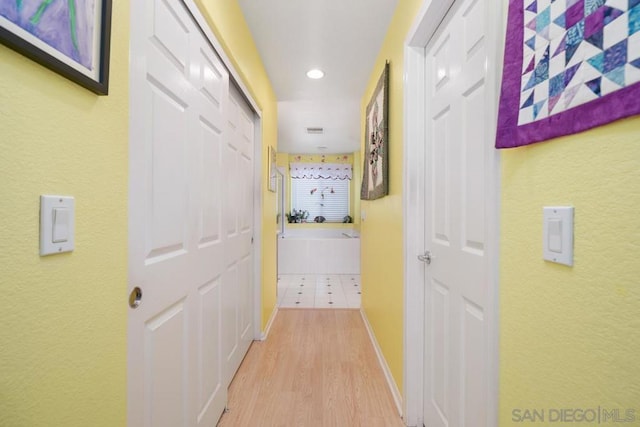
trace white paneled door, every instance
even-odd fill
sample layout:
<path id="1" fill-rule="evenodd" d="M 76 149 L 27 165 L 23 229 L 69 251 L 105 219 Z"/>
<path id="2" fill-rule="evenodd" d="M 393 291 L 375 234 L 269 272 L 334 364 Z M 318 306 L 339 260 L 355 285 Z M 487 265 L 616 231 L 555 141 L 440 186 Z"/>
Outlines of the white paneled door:
<path id="1" fill-rule="evenodd" d="M 229 385 L 252 341 L 253 313 L 253 292 L 252 277 L 253 259 L 252 255 L 253 233 L 253 178 L 254 128 L 251 111 L 238 90 L 232 85 L 229 96 L 227 123 L 228 131 L 224 138 L 222 175 L 218 174 L 217 179 L 224 189 L 223 220 L 223 231 L 225 235 L 224 266 L 224 278 L 222 285 L 223 341 L 225 384 Z"/>
<path id="2" fill-rule="evenodd" d="M 431 427 L 461 426 L 478 427 L 486 426 L 491 412 L 489 398 L 492 394 L 490 377 L 493 349 L 489 340 L 493 319 L 490 252 L 496 249 L 488 245 L 493 200 L 491 195 L 495 168 L 495 151 L 492 147 L 494 91 L 487 84 L 488 44 L 494 42 L 487 35 L 488 3 L 494 0 L 458 0 L 454 5 L 426 48 L 425 87 L 426 116 L 424 205 L 425 219 L 425 248 L 430 252 L 422 258 L 425 263 L 424 392 L 424 425 Z"/>
<path id="3" fill-rule="evenodd" d="M 230 88 L 229 73 L 195 22 L 187 7 L 179 0 L 142 0 L 131 2 L 131 34 L 129 240 L 129 282 L 131 291 L 128 330 L 128 426 L 135 427 L 214 426 L 226 405 L 228 384 L 250 344 L 253 319 L 252 251 L 253 215 L 253 115 L 243 99 Z"/>

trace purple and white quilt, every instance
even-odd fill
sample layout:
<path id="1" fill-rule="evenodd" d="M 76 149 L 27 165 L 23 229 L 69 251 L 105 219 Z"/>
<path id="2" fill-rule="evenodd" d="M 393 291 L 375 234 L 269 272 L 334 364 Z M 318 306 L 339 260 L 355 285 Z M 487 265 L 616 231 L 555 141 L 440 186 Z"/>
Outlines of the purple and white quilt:
<path id="1" fill-rule="evenodd" d="M 510 0 L 496 148 L 507 148 L 520 146 L 578 132 L 622 118 L 640 113 L 640 0 Z"/>

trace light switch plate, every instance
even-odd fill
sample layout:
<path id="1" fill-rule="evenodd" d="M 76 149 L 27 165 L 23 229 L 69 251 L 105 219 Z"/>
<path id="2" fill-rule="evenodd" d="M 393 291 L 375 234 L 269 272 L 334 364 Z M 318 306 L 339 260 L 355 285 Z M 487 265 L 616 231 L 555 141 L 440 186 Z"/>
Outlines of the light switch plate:
<path id="1" fill-rule="evenodd" d="M 543 256 L 544 260 L 566 265 L 573 266 L 574 228 L 574 208 L 566 206 L 543 207 Z"/>
<path id="2" fill-rule="evenodd" d="M 40 195 L 40 255 L 42 256 L 73 251 L 75 246 L 74 238 L 75 224 L 75 202 L 74 198 L 69 196 Z"/>

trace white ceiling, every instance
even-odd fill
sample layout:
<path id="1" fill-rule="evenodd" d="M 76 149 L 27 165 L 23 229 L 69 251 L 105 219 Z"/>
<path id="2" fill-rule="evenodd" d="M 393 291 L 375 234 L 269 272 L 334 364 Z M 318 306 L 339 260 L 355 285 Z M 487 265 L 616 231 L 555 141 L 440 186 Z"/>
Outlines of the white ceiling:
<path id="1" fill-rule="evenodd" d="M 238 0 L 242 9 L 278 99 L 278 151 L 292 153 L 342 153 L 358 151 L 360 147 L 360 103 L 397 2 L 392 0 Z M 312 80 L 306 77 L 306 72 L 313 68 L 321 68 L 326 76 L 319 80 Z M 323 127 L 323 135 L 307 134 L 307 127 Z"/>

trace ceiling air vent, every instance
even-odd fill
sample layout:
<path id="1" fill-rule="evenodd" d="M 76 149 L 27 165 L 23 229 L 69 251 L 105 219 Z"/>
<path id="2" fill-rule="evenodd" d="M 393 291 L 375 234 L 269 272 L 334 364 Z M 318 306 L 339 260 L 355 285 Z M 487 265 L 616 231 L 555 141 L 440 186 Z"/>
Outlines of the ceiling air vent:
<path id="1" fill-rule="evenodd" d="M 323 134 L 324 130 L 322 127 L 307 127 L 306 129 L 308 134 Z"/>

